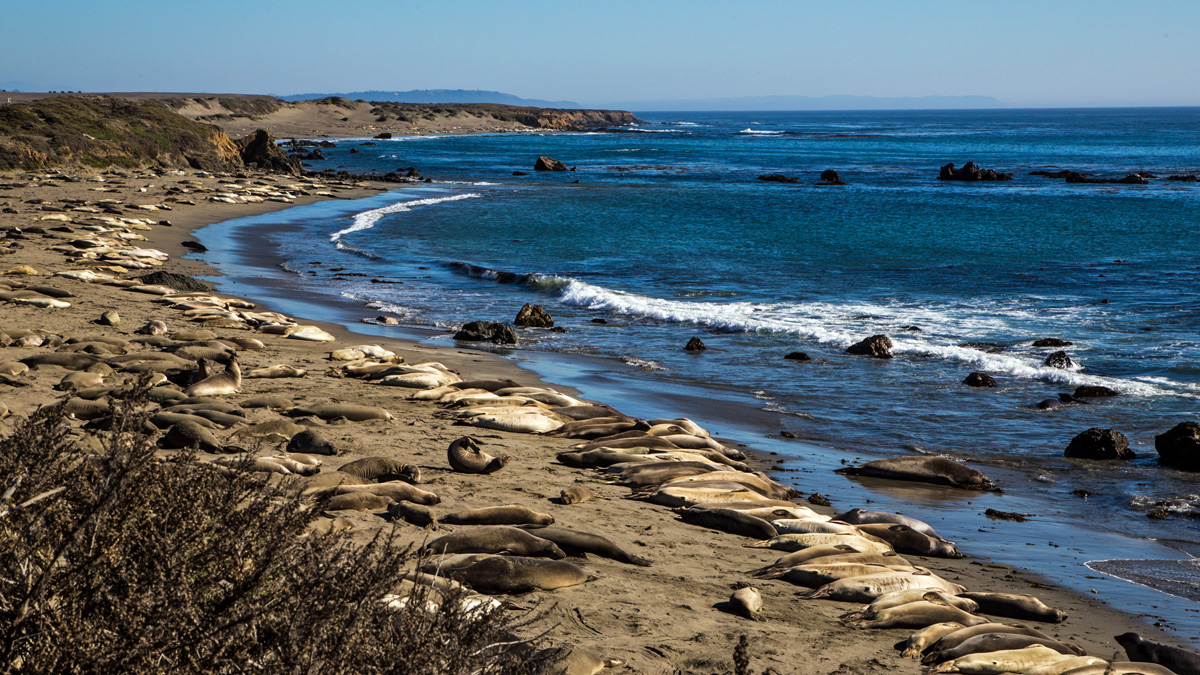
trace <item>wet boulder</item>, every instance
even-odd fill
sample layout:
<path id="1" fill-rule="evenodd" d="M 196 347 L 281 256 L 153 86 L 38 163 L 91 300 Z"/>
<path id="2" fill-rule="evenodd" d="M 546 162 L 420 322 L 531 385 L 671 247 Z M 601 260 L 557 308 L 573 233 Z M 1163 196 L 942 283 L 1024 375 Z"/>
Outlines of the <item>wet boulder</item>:
<path id="1" fill-rule="evenodd" d="M 519 327 L 550 328 L 554 328 L 554 319 L 544 309 L 541 305 L 537 304 L 526 303 L 519 311 L 514 321 L 515 325 Z"/>
<path id="2" fill-rule="evenodd" d="M 707 349 L 707 347 L 703 341 L 698 337 L 692 337 L 684 348 L 685 351 L 694 352 L 702 351 Z"/>
<path id="3" fill-rule="evenodd" d="M 889 337 L 881 334 L 872 336 L 852 345 L 846 349 L 846 353 L 856 355 L 863 355 L 878 358 L 888 359 L 893 358 L 891 350 L 893 345 Z"/>
<path id="4" fill-rule="evenodd" d="M 537 171 L 568 171 L 567 166 L 563 162 L 556 159 L 545 156 L 539 156 L 535 164 L 534 169 Z"/>
<path id="5" fill-rule="evenodd" d="M 941 167 L 938 180 L 951 181 L 977 182 L 984 181 L 1007 181 L 1012 180 L 1012 174 L 999 172 L 993 169 L 984 169 L 972 162 L 968 162 L 961 168 L 957 170 L 952 162 Z"/>
<path id="6" fill-rule="evenodd" d="M 1120 393 L 1110 388 L 1097 385 L 1081 385 L 1073 392 L 1073 397 L 1078 398 L 1095 398 L 1116 396 Z"/>
<path id="7" fill-rule="evenodd" d="M 1060 369 L 1074 369 L 1078 364 L 1073 360 L 1069 356 L 1066 352 L 1061 350 L 1052 353 L 1045 358 L 1044 365 Z"/>
<path id="8" fill-rule="evenodd" d="M 475 341 L 488 342 L 496 344 L 508 344 L 515 345 L 519 341 L 514 327 L 496 322 L 482 321 L 476 321 L 464 325 L 454 336 L 454 340 L 465 341 Z"/>
<path id="9" fill-rule="evenodd" d="M 1195 422 L 1183 422 L 1164 433 L 1155 436 L 1155 448 L 1159 456 L 1158 460 L 1160 464 L 1188 471 L 1200 471 L 1200 425 Z"/>
<path id="10" fill-rule="evenodd" d="M 821 173 L 819 185 L 846 185 L 846 183 L 837 171 L 832 169 L 827 169 Z"/>
<path id="11" fill-rule="evenodd" d="M 1067 457 L 1097 460 L 1126 459 L 1133 459 L 1137 455 L 1129 448 L 1127 436 L 1112 429 L 1091 428 L 1075 437 L 1069 444 L 1063 454 Z"/>
<path id="12" fill-rule="evenodd" d="M 812 359 L 808 354 L 803 352 L 796 351 L 788 354 L 784 357 L 786 360 L 801 361 L 808 361 Z"/>
<path id="13" fill-rule="evenodd" d="M 992 376 L 979 372 L 972 372 L 964 379 L 963 384 L 973 387 L 989 388 L 993 388 L 997 387 L 997 382 Z"/>
<path id="14" fill-rule="evenodd" d="M 1036 340 L 1032 343 L 1032 347 L 1043 348 L 1049 348 L 1047 347 L 1058 348 L 1072 346 L 1074 343 L 1058 338 L 1054 338 L 1043 338 Z"/>
<path id="15" fill-rule="evenodd" d="M 767 174 L 758 176 L 757 179 L 764 182 L 785 183 L 791 184 L 798 183 L 800 179 L 795 177 L 790 177 L 780 174 Z"/>

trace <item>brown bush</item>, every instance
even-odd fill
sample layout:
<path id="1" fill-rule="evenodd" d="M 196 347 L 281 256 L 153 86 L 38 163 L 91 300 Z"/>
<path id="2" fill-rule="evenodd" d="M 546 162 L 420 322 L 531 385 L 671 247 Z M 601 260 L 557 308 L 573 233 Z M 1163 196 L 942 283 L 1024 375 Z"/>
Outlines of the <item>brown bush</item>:
<path id="1" fill-rule="evenodd" d="M 150 438 L 143 434 L 143 404 L 116 401 L 109 429 L 85 451 L 59 405 L 39 410 L 0 441 L 0 609 L 0 671 L 51 673 L 244 673 L 540 673 L 546 654 L 511 636 L 505 612 L 464 611 L 457 598 L 446 596 L 437 611 L 425 610 L 428 589 L 418 586 L 403 609 L 388 609 L 380 599 L 400 590 L 400 577 L 411 562 L 409 552 L 382 534 L 364 546 L 354 546 L 341 534 L 302 536 L 317 514 L 283 490 L 245 471 L 222 472 L 186 453 L 167 460 L 157 457 Z"/>

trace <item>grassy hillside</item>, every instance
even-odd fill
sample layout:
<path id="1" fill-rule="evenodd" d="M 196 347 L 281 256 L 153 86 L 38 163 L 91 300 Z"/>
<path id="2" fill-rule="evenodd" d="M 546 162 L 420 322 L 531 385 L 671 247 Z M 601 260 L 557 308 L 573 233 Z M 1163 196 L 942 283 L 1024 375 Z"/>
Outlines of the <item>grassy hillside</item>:
<path id="1" fill-rule="evenodd" d="M 21 169 L 39 169 L 58 165 L 80 164 L 93 167 L 154 165 L 168 167 L 189 167 L 207 170 L 237 169 L 242 163 L 235 145 L 219 128 L 180 116 L 160 102 L 127 100 L 102 96 L 71 96 L 47 98 L 25 103 L 0 106 L 0 170 Z"/>

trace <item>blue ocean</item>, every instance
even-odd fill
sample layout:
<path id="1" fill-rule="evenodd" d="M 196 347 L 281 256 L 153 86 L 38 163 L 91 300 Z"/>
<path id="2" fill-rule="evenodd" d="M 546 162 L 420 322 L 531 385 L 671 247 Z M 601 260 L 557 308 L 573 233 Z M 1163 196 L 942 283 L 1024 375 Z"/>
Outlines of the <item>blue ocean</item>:
<path id="1" fill-rule="evenodd" d="M 1101 594 L 1122 609 L 1151 616 L 1188 637 L 1200 631 L 1200 477 L 1157 465 L 1153 436 L 1200 415 L 1200 183 L 1166 179 L 1200 173 L 1200 109 L 1167 109 L 703 113 L 642 113 L 640 125 L 614 132 L 342 139 L 310 168 L 380 173 L 413 167 L 432 180 L 365 200 L 322 203 L 209 227 L 200 233 L 225 290 L 263 299 L 286 313 L 343 321 L 357 330 L 451 344 L 451 331 L 469 320 L 511 321 L 524 302 L 541 304 L 566 331 L 523 330 L 519 347 L 498 351 L 548 378 L 638 415 L 686 415 L 705 422 L 722 436 L 777 455 L 782 478 L 844 506 L 888 507 L 929 520 L 970 554 L 1042 572 L 1053 581 Z M 980 495 L 858 481 L 831 473 L 844 463 L 912 453 L 942 454 L 967 462 L 998 480 L 1005 493 Z M 1094 426 L 1126 434 L 1138 459 L 1105 463 L 1066 459 L 1062 452 L 1075 435 Z M 967 183 L 938 180 L 939 166 L 969 162 L 1013 174 L 1012 181 Z M 1083 385 L 1108 386 L 1120 395 L 1043 411 L 1037 404 Z M 891 336 L 894 360 L 846 355 L 848 345 L 877 333 Z M 1103 179 L 1142 173 L 1147 184 L 1075 183 L 1030 173 L 1063 169 Z M 975 389 L 961 383 L 973 371 L 994 376 L 997 388 Z M 573 171 L 533 172 L 542 154 L 564 161 Z M 986 508 L 1032 514 L 1028 522 L 991 521 Z M 1063 370 L 1043 363 L 1057 349 L 1065 349 L 1075 366 Z M 835 169 L 847 185 L 816 185 L 826 169 Z M 377 316 L 397 317 L 399 328 L 362 323 Z M 1069 341 L 1066 348 L 1033 347 L 1040 337 Z M 682 350 L 692 336 L 709 346 L 699 354 Z M 764 182 L 765 173 L 797 178 L 795 183 Z M 810 355 L 810 362 L 783 359 L 794 350 Z"/>

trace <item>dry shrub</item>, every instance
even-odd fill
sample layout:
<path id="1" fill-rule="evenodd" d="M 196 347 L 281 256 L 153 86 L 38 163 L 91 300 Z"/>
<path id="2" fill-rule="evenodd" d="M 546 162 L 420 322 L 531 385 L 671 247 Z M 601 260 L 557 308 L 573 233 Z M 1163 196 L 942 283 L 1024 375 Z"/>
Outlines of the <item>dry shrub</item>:
<path id="1" fill-rule="evenodd" d="M 399 579 L 411 562 L 409 553 L 383 534 L 364 546 L 353 546 L 342 534 L 302 534 L 317 514 L 255 473 L 220 471 L 186 453 L 167 460 L 158 458 L 143 428 L 142 401 L 130 402 L 115 402 L 110 428 L 99 436 L 100 452 L 82 450 L 60 404 L 39 410 L 0 441 L 0 598 L 0 672 L 77 673 L 426 673 L 523 674 L 541 672 L 546 654 L 511 636 L 504 612 L 467 612 L 451 597 L 435 612 L 426 611 L 425 594 L 417 590 L 403 610 L 386 609 L 380 598 L 399 589 Z"/>

